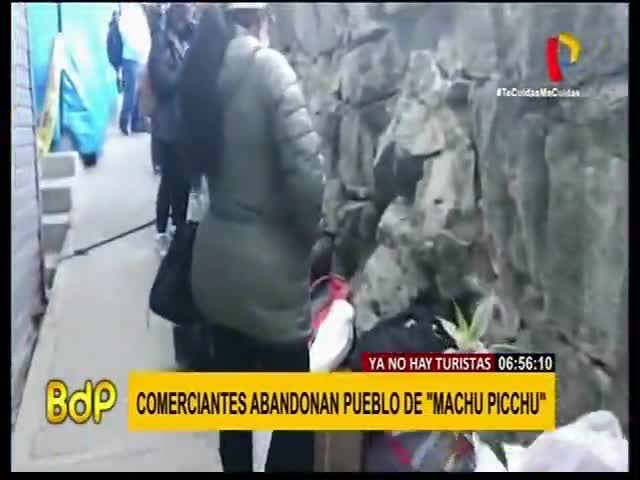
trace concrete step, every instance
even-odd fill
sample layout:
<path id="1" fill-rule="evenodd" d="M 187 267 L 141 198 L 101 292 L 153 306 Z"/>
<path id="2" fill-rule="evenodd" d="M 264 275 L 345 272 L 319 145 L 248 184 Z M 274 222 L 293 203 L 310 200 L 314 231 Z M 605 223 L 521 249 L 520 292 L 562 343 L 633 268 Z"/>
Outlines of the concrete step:
<path id="1" fill-rule="evenodd" d="M 44 215 L 42 222 L 42 246 L 44 254 L 53 253 L 59 253 L 63 247 L 67 233 L 70 227 L 70 214 L 58 214 L 56 215 Z"/>
<path id="2" fill-rule="evenodd" d="M 57 268 L 60 256 L 60 253 L 49 253 L 45 255 L 44 259 L 45 267 L 45 285 L 47 290 L 50 290 L 52 288 L 55 277 L 55 273 Z"/>
<path id="3" fill-rule="evenodd" d="M 46 186 L 41 188 L 41 197 L 42 213 L 46 215 L 49 214 L 58 214 L 69 213 L 72 208 L 72 194 L 71 187 L 66 186 L 56 187 L 50 187 Z"/>
<path id="4" fill-rule="evenodd" d="M 72 254 L 73 250 L 73 237 L 74 229 L 70 228 L 66 233 L 61 250 L 48 252 L 44 254 L 45 283 L 46 293 L 48 298 L 55 280 L 55 275 L 61 261 Z M 59 222 L 64 222 L 65 217 L 63 214 L 58 216 L 52 216 Z M 47 218 L 52 219 L 51 214 Z"/>
<path id="5" fill-rule="evenodd" d="M 70 216 L 73 206 L 72 198 L 76 174 L 79 170 L 80 160 L 79 154 L 75 151 L 65 151 L 46 154 L 43 158 L 41 164 L 40 190 L 42 210 L 42 246 L 44 254 L 58 254 L 62 249 L 70 227 Z M 49 276 L 53 275 L 52 271 L 47 273 L 47 283 L 49 283 Z"/>
<path id="6" fill-rule="evenodd" d="M 41 164 L 41 177 L 43 180 L 50 179 L 55 179 L 73 177 L 77 173 L 80 160 L 78 152 L 74 151 L 66 151 L 62 152 L 49 153 L 43 157 Z"/>

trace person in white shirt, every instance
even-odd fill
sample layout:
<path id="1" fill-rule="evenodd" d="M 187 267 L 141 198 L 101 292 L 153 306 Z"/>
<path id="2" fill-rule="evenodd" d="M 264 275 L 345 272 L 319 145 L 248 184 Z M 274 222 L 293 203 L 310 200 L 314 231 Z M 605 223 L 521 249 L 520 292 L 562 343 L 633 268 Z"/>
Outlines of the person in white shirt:
<path id="1" fill-rule="evenodd" d="M 141 3 L 120 3 L 120 12 L 119 27 L 123 45 L 122 64 L 122 72 L 124 87 L 124 93 L 119 125 L 123 134 L 128 135 L 130 131 L 144 131 L 143 120 L 138 112 L 137 86 L 139 77 L 147 62 L 151 47 L 151 36 L 147 17 Z"/>

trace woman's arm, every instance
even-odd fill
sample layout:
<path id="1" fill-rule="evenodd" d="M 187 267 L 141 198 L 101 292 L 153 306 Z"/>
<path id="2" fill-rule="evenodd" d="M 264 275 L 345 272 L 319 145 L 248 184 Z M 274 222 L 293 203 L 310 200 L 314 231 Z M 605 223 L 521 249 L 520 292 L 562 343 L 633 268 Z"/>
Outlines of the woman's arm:
<path id="1" fill-rule="evenodd" d="M 275 50 L 268 48 L 263 48 L 256 55 L 259 73 L 264 80 L 266 102 L 272 114 L 275 139 L 284 176 L 285 187 L 290 195 L 293 212 L 298 229 L 306 241 L 312 242 L 317 236 L 322 207 L 323 194 L 325 182 L 324 161 L 320 152 L 321 140 L 314 129 L 304 96 L 295 73 L 284 56 Z"/>

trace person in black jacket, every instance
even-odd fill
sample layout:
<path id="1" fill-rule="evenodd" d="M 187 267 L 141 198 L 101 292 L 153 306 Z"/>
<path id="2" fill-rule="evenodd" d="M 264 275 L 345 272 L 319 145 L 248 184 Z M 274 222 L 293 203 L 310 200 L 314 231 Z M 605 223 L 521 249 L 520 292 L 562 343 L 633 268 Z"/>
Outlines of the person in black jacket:
<path id="1" fill-rule="evenodd" d="M 179 154 L 177 146 L 177 135 L 179 119 L 177 97 L 177 89 L 181 68 L 188 46 L 188 40 L 192 32 L 191 15 L 191 8 L 188 4 L 172 3 L 166 12 L 166 28 L 158 31 L 153 39 L 148 68 L 150 81 L 157 103 L 152 116 L 152 156 L 155 164 L 161 167 L 161 179 L 156 202 L 156 218 L 157 242 L 160 255 L 165 256 L 170 243 L 170 236 L 167 230 L 170 214 L 175 229 L 179 228 L 185 223 L 190 189 L 189 181 L 180 166 Z"/>

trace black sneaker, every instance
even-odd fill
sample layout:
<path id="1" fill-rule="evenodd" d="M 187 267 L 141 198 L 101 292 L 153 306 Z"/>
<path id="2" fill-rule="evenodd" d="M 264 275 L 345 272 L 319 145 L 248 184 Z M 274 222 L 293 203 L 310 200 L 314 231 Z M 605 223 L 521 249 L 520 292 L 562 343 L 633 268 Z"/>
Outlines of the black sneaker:
<path id="1" fill-rule="evenodd" d="M 148 133 L 147 127 L 140 123 L 133 125 L 131 130 L 133 134 L 134 133 Z"/>

